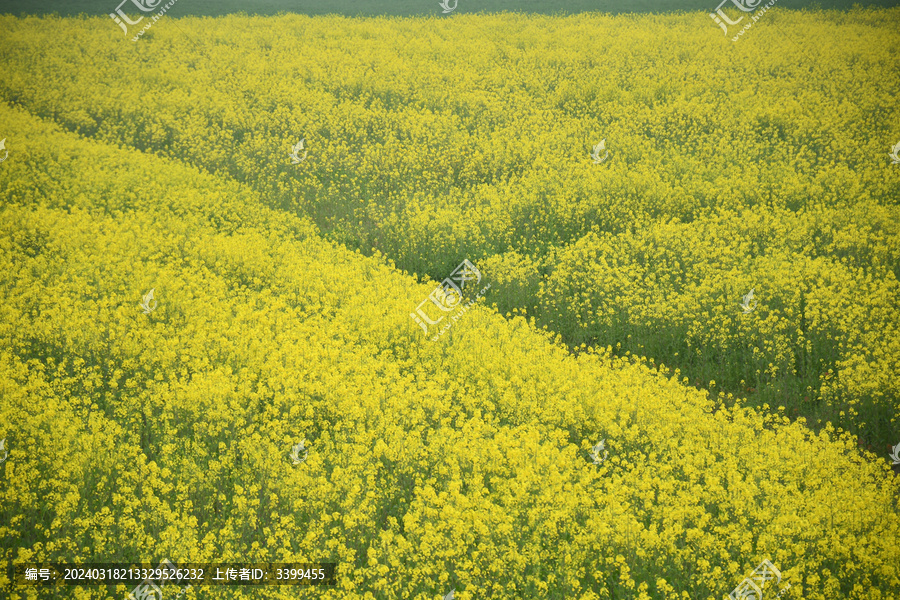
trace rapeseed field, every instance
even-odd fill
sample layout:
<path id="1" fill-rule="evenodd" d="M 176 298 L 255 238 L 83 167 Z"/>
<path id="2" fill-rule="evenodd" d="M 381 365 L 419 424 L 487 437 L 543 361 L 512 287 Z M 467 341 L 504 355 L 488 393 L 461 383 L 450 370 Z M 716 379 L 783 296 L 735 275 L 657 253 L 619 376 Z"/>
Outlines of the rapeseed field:
<path id="1" fill-rule="evenodd" d="M 886 600 L 900 597 L 900 485 L 887 455 L 900 440 L 900 208 L 900 168 L 888 155 L 899 141 L 900 9 L 769 12 L 734 44 L 705 13 L 545 16 L 514 14 L 387 18 L 225 16 L 214 19 L 164 17 L 133 43 L 110 18 L 0 17 L 0 133 L 7 156 L 0 164 L 0 544 L 5 562 L 336 562 L 335 586 L 193 586 L 181 598 L 529 598 L 721 600 L 766 560 L 780 570 L 763 597 Z M 487 289 L 435 342 L 414 311 L 464 259 L 478 269 L 478 288 Z M 0 583 L 10 598 L 127 598 L 129 586 L 13 586 L 2 569 Z"/>

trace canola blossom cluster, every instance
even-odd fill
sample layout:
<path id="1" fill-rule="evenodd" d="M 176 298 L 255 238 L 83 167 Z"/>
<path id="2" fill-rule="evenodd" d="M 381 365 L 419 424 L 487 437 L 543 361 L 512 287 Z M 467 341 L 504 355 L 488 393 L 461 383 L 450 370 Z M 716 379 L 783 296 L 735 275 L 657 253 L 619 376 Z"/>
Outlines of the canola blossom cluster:
<path id="1" fill-rule="evenodd" d="M 884 155 L 900 136 L 894 97 L 900 9 L 772 13 L 736 46 L 701 14 L 622 16 L 455 15 L 452 19 L 253 18 L 161 20 L 134 45 L 107 19 L 0 18 L 0 129 L 10 155 L 0 166 L 0 437 L 0 561 L 113 562 L 338 562 L 337 586 L 304 588 L 302 597 L 379 599 L 574 598 L 582 600 L 723 598 L 765 559 L 776 565 L 787 588 L 781 598 L 890 599 L 900 594 L 900 483 L 883 459 L 859 449 L 850 427 L 874 436 L 898 427 L 900 372 L 896 302 L 900 265 L 899 172 Z M 475 303 L 434 343 L 409 314 L 464 257 L 479 267 L 497 309 Z M 842 42 L 816 47 L 823 64 L 803 65 L 781 36 L 803 30 L 813 40 L 824 30 Z M 296 598 L 292 588 L 193 588 L 184 598 Z M 62 589 L 56 597 L 121 598 L 129 589 Z M 782 407 L 804 398 L 823 425 L 817 431 Z M 746 387 L 773 403 L 751 408 L 734 396 Z M 37 587 L 9 591 L 15 600 L 41 597 Z"/>
<path id="2" fill-rule="evenodd" d="M 896 54 L 887 51 L 900 45 L 900 8 L 844 11 L 771 12 L 739 45 L 730 44 L 705 14 L 630 17 L 578 16 L 458 15 L 450 20 L 319 17 L 186 19 L 148 31 L 138 51 L 121 46 L 116 27 L 99 27 L 93 19 L 3 19 L 1 98 L 78 134 L 182 161 L 251 186 L 270 207 L 310 216 L 324 237 L 369 255 L 380 251 L 403 270 L 439 280 L 465 257 L 496 274 L 490 299 L 503 314 L 523 310 L 570 345 L 611 345 L 617 354 L 637 354 L 680 370 L 696 384 L 782 407 L 820 427 L 827 421 L 855 433 L 881 455 L 900 427 L 900 323 L 895 307 L 900 287 L 900 175 L 885 155 L 899 141 Z M 742 316 L 740 299 L 755 287 L 759 308 Z M 283 43 L 287 34 L 302 40 L 302 47 Z"/>

